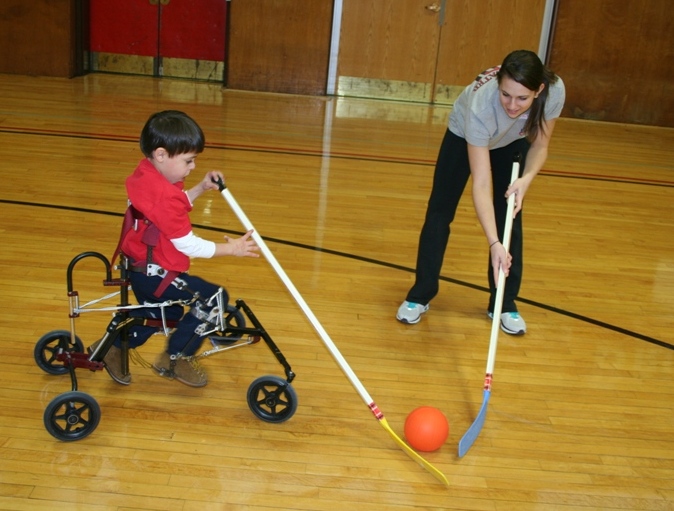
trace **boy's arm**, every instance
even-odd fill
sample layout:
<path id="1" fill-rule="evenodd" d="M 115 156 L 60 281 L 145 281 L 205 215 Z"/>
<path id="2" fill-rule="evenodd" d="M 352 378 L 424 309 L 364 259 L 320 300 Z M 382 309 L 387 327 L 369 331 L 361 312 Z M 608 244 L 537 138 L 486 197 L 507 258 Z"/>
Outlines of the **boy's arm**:
<path id="1" fill-rule="evenodd" d="M 224 183 L 224 177 L 221 172 L 215 171 L 209 171 L 201 182 L 196 185 L 192 188 L 185 191 L 192 205 L 196 199 L 207 190 L 219 190 L 218 186 L 213 180 L 217 181 L 221 179 Z"/>
<path id="2" fill-rule="evenodd" d="M 225 243 L 216 243 L 215 256 L 221 256 L 228 255 L 242 257 L 259 257 L 259 248 L 251 236 L 253 231 L 249 230 L 241 237 L 232 239 L 224 235 Z"/>
<path id="3" fill-rule="evenodd" d="M 251 238 L 252 230 L 237 238 L 230 238 L 224 235 L 225 243 L 217 243 L 203 239 L 192 232 L 185 236 L 180 238 L 171 239 L 172 243 L 177 250 L 189 257 L 206 258 L 211 258 L 215 256 L 259 257 L 257 243 Z"/>

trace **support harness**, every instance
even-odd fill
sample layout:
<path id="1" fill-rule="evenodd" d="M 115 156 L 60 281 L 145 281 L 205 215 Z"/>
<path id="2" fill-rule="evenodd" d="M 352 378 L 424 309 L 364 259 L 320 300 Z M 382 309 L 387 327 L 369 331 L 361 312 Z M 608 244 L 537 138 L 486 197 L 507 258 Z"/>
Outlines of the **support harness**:
<path id="1" fill-rule="evenodd" d="M 121 248 L 124 239 L 129 231 L 133 230 L 137 231 L 139 222 L 143 223 L 147 226 L 140 240 L 147 246 L 147 252 L 145 265 L 139 265 L 136 261 L 132 261 L 127 257 L 130 265 L 129 270 L 144 273 L 149 276 L 159 276 L 163 278 L 153 295 L 159 299 L 168 287 L 181 272 L 173 270 L 167 270 L 154 263 L 152 257 L 153 249 L 157 246 L 160 233 L 159 229 L 141 212 L 130 203 L 125 213 L 119 240 L 118 245 L 113 255 L 111 262 L 114 265 L 116 258 L 123 253 Z"/>

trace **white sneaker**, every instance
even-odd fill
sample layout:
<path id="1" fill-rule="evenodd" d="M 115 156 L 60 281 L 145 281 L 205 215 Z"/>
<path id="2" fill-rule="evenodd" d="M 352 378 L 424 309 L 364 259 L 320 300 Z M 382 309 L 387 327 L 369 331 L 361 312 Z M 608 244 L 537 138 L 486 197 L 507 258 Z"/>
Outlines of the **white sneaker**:
<path id="1" fill-rule="evenodd" d="M 525 322 L 518 312 L 501 313 L 501 319 L 500 326 L 503 331 L 511 335 L 524 335 L 526 332 L 526 324 Z M 487 316 L 491 319 L 493 319 L 493 312 L 487 312 Z"/>
<path id="2" fill-rule="evenodd" d="M 422 314 L 428 311 L 429 307 L 429 304 L 424 305 L 412 302 L 404 301 L 399 308 L 396 315 L 396 319 L 403 323 L 410 324 L 415 324 L 419 322 Z"/>

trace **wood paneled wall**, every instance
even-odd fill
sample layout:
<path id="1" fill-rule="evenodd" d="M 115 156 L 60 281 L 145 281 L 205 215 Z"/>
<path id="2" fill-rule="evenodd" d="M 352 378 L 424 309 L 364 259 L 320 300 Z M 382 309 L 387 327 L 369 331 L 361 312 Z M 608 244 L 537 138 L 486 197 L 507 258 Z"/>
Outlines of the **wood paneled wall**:
<path id="1" fill-rule="evenodd" d="M 437 27 L 437 12 L 428 8 L 444 4 L 440 1 L 404 0 L 344 0 L 338 73 L 349 80 L 344 87 L 367 89 L 365 95 L 429 102 L 451 103 L 456 92 L 476 71 L 495 62 L 495 57 L 518 47 L 537 47 L 545 0 L 524 0 L 503 6 L 507 2 L 452 0 L 445 1 L 445 24 L 441 29 Z M 577 118 L 674 127 L 674 30 L 674 11 L 669 0 L 593 0 L 558 0 L 548 62 L 567 84 L 567 104 L 562 116 Z M 329 59 L 333 1 L 295 2 L 288 0 L 233 0 L 230 4 L 232 10 L 227 87 L 237 89 L 320 95 L 325 94 Z M 87 0 L 3 0 L 0 6 L 0 73 L 69 77 L 82 73 L 88 32 L 85 26 Z M 374 87 L 384 88 L 372 95 Z"/>
<path id="2" fill-rule="evenodd" d="M 520 49 L 538 50 L 541 35 L 546 4 L 546 0 L 522 0 L 515 2 L 460 0 L 448 0 L 446 5 L 447 13 L 439 48 L 437 78 L 438 84 L 462 86 L 461 90 L 474 79 L 478 72 L 500 63 L 506 55 L 512 51 Z"/>
<path id="3" fill-rule="evenodd" d="M 333 4 L 333 0 L 308 1 L 286 0 L 237 0 L 231 2 L 229 11 L 228 60 L 226 70 L 226 84 L 229 88 L 259 91 L 317 95 L 325 95 L 329 60 Z"/>
<path id="4" fill-rule="evenodd" d="M 84 32 L 82 25 L 82 10 L 85 6 L 81 0 L 3 0 L 0 4 L 0 73 L 63 77 L 72 77 L 83 72 L 83 56 L 80 40 Z"/>
<path id="5" fill-rule="evenodd" d="M 451 104 L 467 84 L 481 71 L 500 63 L 509 51 L 524 48 L 538 50 L 546 0 L 524 0 L 513 5 L 509 2 L 489 2 L 466 0 L 427 1 L 423 0 L 344 0 L 339 57 L 337 90 L 340 95 Z"/>
<path id="6" fill-rule="evenodd" d="M 563 115 L 576 118 L 674 127 L 674 11 L 670 0 L 624 0 L 620 2 L 613 0 L 559 0 L 553 37 L 551 42 L 550 65 L 564 79 L 567 86 L 567 99 Z"/>

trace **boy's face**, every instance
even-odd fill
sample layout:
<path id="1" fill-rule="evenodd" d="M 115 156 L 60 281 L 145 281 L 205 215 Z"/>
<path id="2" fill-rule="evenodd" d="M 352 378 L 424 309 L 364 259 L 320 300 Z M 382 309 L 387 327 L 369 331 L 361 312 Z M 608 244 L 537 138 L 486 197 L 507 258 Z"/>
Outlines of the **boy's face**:
<path id="1" fill-rule="evenodd" d="M 167 180 L 173 184 L 183 181 L 196 166 L 195 160 L 198 154 L 193 152 L 187 153 L 177 154 L 172 157 L 168 157 L 168 153 L 164 148 L 159 148 L 153 152 L 152 162 L 155 167 Z"/>

